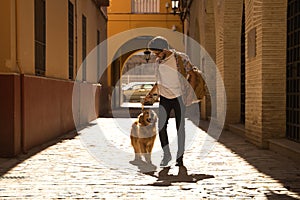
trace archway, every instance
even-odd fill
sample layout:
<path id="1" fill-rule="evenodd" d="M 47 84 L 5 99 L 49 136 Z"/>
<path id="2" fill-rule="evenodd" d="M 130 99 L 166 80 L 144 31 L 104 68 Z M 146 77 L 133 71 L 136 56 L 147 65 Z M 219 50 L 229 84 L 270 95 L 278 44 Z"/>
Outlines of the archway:
<path id="1" fill-rule="evenodd" d="M 124 67 L 126 67 L 126 63 L 135 55 L 138 54 L 136 53 L 141 54 L 141 58 L 140 59 L 141 63 L 139 64 L 145 64 L 146 62 L 147 61 L 142 61 L 142 52 L 146 49 L 147 43 L 154 37 L 148 36 L 140 36 L 129 40 L 122 45 L 118 50 L 115 55 L 113 61 L 111 65 L 111 74 L 110 72 L 111 80 L 111 85 L 114 89 L 112 101 L 112 105 L 111 105 L 113 109 L 116 109 L 121 107 L 123 99 L 122 90 L 122 82 L 123 84 L 122 77 Z"/>

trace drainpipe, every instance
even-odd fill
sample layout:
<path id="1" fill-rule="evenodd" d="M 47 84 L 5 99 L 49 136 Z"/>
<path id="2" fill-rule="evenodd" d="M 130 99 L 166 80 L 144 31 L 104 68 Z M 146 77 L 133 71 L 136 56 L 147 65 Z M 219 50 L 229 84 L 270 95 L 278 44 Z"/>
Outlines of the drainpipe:
<path id="1" fill-rule="evenodd" d="M 18 13 L 17 4 L 17 0 L 13 0 L 12 2 L 11 0 L 11 7 L 12 5 L 11 12 L 12 10 L 12 15 L 11 15 L 13 18 L 11 22 L 12 28 L 11 27 L 12 34 L 11 32 L 12 40 L 12 49 L 11 53 L 12 63 L 14 66 L 15 67 L 17 67 L 19 74 L 23 74 L 23 72 L 22 68 L 19 63 L 18 54 Z"/>
<path id="2" fill-rule="evenodd" d="M 185 21 L 189 12 L 191 6 L 193 2 L 193 0 L 187 0 L 189 1 L 185 4 L 184 11 L 180 17 L 180 18 L 182 25 L 182 31 L 184 35 L 184 39 L 183 39 L 185 44 L 187 44 L 188 38 L 188 37 L 185 33 L 185 28 L 188 28 L 186 27 L 185 26 Z M 187 45 L 185 45 L 185 52 L 187 52 Z M 189 21 L 188 22 L 189 24 Z"/>
<path id="3" fill-rule="evenodd" d="M 11 20 L 12 30 L 11 28 L 12 34 L 12 47 L 13 49 L 11 57 L 12 59 L 12 63 L 17 69 L 20 76 L 20 125 L 19 123 L 20 129 L 20 150 L 22 153 L 26 153 L 25 146 L 24 126 L 24 91 L 23 78 L 24 76 L 22 68 L 19 61 L 18 48 L 19 48 L 18 41 L 18 11 L 17 0 L 15 0 L 11 1 L 11 3 L 12 8 L 11 9 L 12 13 L 11 17 L 13 17 L 12 22 Z"/>
<path id="4" fill-rule="evenodd" d="M 21 142 L 21 152 L 23 153 L 27 153 L 26 149 L 25 148 L 25 141 L 24 126 L 25 128 L 24 121 L 24 80 L 24 73 L 22 68 L 20 64 L 19 56 L 18 51 L 19 47 L 18 42 L 18 11 L 17 0 L 14 0 L 15 12 L 15 52 L 16 58 L 15 63 L 19 71 L 20 77 L 20 116 L 21 114 L 20 119 Z"/>

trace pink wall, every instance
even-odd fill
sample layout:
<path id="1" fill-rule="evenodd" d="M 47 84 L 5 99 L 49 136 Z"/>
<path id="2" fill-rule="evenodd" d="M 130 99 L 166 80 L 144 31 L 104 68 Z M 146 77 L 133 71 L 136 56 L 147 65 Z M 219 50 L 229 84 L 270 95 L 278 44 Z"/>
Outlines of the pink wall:
<path id="1" fill-rule="evenodd" d="M 22 77 L 22 86 L 23 96 L 22 94 L 24 115 L 23 120 L 23 139 L 24 151 L 55 138 L 60 135 L 74 129 L 74 124 L 72 114 L 72 93 L 73 83 L 69 81 L 58 80 L 26 75 Z"/>
<path id="2" fill-rule="evenodd" d="M 0 75 L 0 95 L 1 99 L 0 108 L 0 157 L 10 157 L 18 154 L 21 150 L 26 151 L 35 146 L 37 146 L 49 141 L 63 134 L 75 129 L 72 108 L 72 95 L 74 82 L 26 75 L 21 76 L 13 74 L 8 75 Z M 85 124 L 99 116 L 100 104 L 100 86 L 93 85 L 88 83 L 80 83 L 80 97 L 75 102 L 80 103 L 80 123 Z M 86 98 L 93 90 L 96 95 L 92 98 Z"/>
<path id="3" fill-rule="evenodd" d="M 13 156 L 21 152 L 21 147 L 21 125 L 20 127 L 21 120 L 21 116 L 20 83 L 20 76 L 15 74 L 0 74 L 0 156 L 5 157 Z"/>

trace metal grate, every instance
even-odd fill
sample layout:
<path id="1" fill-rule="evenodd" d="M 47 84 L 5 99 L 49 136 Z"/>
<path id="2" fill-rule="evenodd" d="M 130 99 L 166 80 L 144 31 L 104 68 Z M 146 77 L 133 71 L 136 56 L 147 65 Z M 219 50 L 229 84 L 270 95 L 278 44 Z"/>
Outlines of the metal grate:
<path id="1" fill-rule="evenodd" d="M 241 41 L 241 95 L 241 106 L 240 121 L 243 125 L 245 122 L 245 86 L 245 9 L 243 4 L 242 24 Z"/>
<path id="2" fill-rule="evenodd" d="M 69 1 L 68 8 L 68 23 L 69 41 L 69 79 L 73 80 L 74 76 L 74 8 L 73 4 Z"/>
<path id="3" fill-rule="evenodd" d="M 160 0 L 132 0 L 132 13 L 159 13 L 160 11 Z"/>
<path id="4" fill-rule="evenodd" d="M 287 93 L 286 102 L 287 107 L 286 110 L 286 137 L 297 142 L 300 142 L 300 54 L 300 0 L 288 0 L 287 28 L 287 68 L 286 72 L 287 78 L 287 85 L 286 89 Z"/>
<path id="5" fill-rule="evenodd" d="M 35 15 L 34 13 L 35 30 L 34 28 L 35 34 L 35 74 L 39 76 L 45 76 L 46 54 L 46 15 L 45 0 L 35 0 L 34 3 L 34 9 Z"/>

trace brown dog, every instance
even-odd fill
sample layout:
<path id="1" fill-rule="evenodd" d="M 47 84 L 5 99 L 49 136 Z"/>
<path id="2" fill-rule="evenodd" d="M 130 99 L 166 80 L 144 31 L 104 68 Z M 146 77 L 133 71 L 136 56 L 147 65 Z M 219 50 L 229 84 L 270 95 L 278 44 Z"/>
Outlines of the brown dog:
<path id="1" fill-rule="evenodd" d="M 148 164 L 152 164 L 151 159 L 151 154 L 154 143 L 156 136 L 157 131 L 156 128 L 157 117 L 156 113 L 152 110 L 148 109 L 143 109 L 142 113 L 139 115 L 137 119 L 132 125 L 130 139 L 131 137 L 131 145 L 133 146 L 135 154 L 135 159 L 129 163 L 134 164 L 138 164 L 142 162 L 142 155 L 145 159 L 145 160 Z"/>

